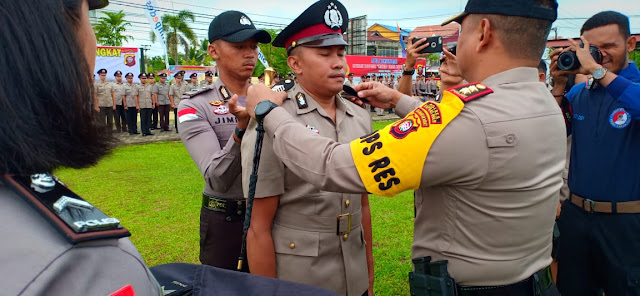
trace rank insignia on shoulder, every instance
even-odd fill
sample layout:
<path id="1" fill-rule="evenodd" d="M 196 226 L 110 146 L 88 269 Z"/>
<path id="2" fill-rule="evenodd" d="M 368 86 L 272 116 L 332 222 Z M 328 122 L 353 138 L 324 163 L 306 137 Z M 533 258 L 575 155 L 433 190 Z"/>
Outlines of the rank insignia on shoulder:
<path id="1" fill-rule="evenodd" d="M 51 174 L 44 173 L 27 176 L 20 176 L 6 175 L 1 179 L 7 186 L 13 190 L 45 218 L 57 230 L 71 243 L 76 243 L 93 240 L 111 238 L 115 239 L 130 236 L 128 230 L 121 226 L 118 219 L 108 216 L 88 202 L 84 200 L 66 187 Z"/>
<path id="2" fill-rule="evenodd" d="M 272 90 L 275 91 L 288 91 L 294 87 L 295 86 L 295 82 L 293 80 L 287 79 L 285 80 L 281 80 L 272 87 Z"/>
<path id="3" fill-rule="evenodd" d="M 224 99 L 224 100 L 228 100 L 231 97 L 226 87 L 225 86 L 221 86 L 219 89 L 220 94 L 221 94 Z"/>
<path id="4" fill-rule="evenodd" d="M 211 90 L 211 88 L 202 88 L 200 89 L 196 89 L 188 91 L 184 93 L 182 99 L 188 99 L 192 98 L 197 95 L 207 92 Z"/>
<path id="5" fill-rule="evenodd" d="M 308 107 L 307 100 L 306 102 L 306 97 L 304 93 L 299 92 L 299 93 L 296 94 L 296 102 L 298 106 L 299 109 L 304 109 Z"/>
<path id="6" fill-rule="evenodd" d="M 486 95 L 493 93 L 493 90 L 486 86 L 482 84 L 478 83 L 468 83 L 470 84 L 460 85 L 446 90 L 455 95 L 465 102 L 468 102 Z"/>

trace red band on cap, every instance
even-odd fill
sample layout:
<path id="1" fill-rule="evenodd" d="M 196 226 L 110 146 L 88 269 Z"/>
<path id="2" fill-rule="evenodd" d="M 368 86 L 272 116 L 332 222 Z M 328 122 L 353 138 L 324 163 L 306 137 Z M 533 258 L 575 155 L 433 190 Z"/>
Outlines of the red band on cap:
<path id="1" fill-rule="evenodd" d="M 285 44 L 285 48 L 289 48 L 294 41 L 313 36 L 318 35 L 337 33 L 342 34 L 341 29 L 335 30 L 330 29 L 326 24 L 321 23 L 306 28 L 298 32 L 292 36 L 287 40 Z"/>

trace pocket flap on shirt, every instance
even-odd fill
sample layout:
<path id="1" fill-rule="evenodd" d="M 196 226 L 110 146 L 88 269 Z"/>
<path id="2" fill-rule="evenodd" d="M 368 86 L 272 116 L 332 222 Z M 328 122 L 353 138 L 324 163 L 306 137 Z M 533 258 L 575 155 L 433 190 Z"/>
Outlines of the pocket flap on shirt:
<path id="1" fill-rule="evenodd" d="M 304 256 L 317 257 L 319 250 L 319 232 L 302 231 L 281 226 L 274 224 L 272 230 L 272 236 L 274 245 L 274 249 L 276 253 Z"/>
<path id="2" fill-rule="evenodd" d="M 514 133 L 510 133 L 508 134 L 501 135 L 499 136 L 487 137 L 487 143 L 489 148 L 502 147 L 511 147 L 515 146 L 518 142 L 518 138 L 516 134 Z"/>

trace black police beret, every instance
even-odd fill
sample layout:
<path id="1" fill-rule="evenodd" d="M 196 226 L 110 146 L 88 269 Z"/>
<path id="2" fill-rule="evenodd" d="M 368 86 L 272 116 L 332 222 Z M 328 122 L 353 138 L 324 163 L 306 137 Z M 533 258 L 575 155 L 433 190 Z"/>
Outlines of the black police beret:
<path id="1" fill-rule="evenodd" d="M 114 76 L 122 75 L 122 72 L 120 70 L 116 70 L 118 71 L 115 71 Z"/>
<path id="2" fill-rule="evenodd" d="M 166 79 L 167 75 L 166 73 L 161 73 L 157 75 L 160 77 L 165 77 Z"/>
<path id="3" fill-rule="evenodd" d="M 198 74 L 196 73 L 192 73 L 190 76 L 190 78 L 197 78 Z"/>
<path id="4" fill-rule="evenodd" d="M 128 73 L 124 76 L 127 78 L 131 77 L 132 79 L 134 77 L 133 73 L 129 73 L 131 72 Z"/>
<path id="5" fill-rule="evenodd" d="M 442 23 L 443 26 L 454 21 L 460 23 L 468 14 L 496 14 L 500 15 L 525 17 L 548 20 L 554 22 L 557 18 L 557 11 L 558 5 L 556 0 L 552 0 L 551 3 L 552 8 L 543 7 L 532 0 L 469 0 L 463 12 L 446 20 L 446 21 Z"/>
<path id="6" fill-rule="evenodd" d="M 107 74 L 107 70 L 103 68 L 103 69 L 98 70 L 97 73 L 100 74 Z"/>
<path id="7" fill-rule="evenodd" d="M 346 32 L 348 25 L 349 18 L 345 7 L 338 0 L 319 0 L 308 8 L 282 31 L 274 40 L 272 45 L 276 47 L 282 47 L 286 48 L 288 52 L 297 46 L 318 47 L 322 47 L 336 45 L 349 45 L 344 40 L 342 34 Z"/>
<path id="8" fill-rule="evenodd" d="M 236 43 L 243 42 L 253 37 L 258 42 L 263 43 L 267 43 L 271 42 L 271 36 L 266 30 L 258 30 L 248 16 L 242 12 L 230 10 L 232 11 L 225 11 L 214 18 L 210 24 L 208 33 L 209 43 L 219 39 L 229 42 Z"/>
<path id="9" fill-rule="evenodd" d="M 146 78 L 147 77 L 145 73 L 140 73 L 138 76 L 138 78 Z"/>
<path id="10" fill-rule="evenodd" d="M 210 77 L 211 77 L 215 74 L 211 71 L 205 71 L 205 76 Z"/>

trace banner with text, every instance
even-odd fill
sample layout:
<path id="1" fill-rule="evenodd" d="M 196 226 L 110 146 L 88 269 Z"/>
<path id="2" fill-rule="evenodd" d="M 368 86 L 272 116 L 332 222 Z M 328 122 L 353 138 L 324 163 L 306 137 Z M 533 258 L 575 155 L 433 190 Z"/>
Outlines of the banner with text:
<path id="1" fill-rule="evenodd" d="M 119 69 L 122 73 L 124 82 L 124 75 L 130 72 L 134 74 L 134 82 L 139 82 L 138 77 L 140 73 L 140 52 L 138 48 L 112 47 L 105 47 L 99 46 L 96 50 L 96 55 L 95 74 L 99 70 L 104 68 L 108 71 L 107 76 L 107 81 L 115 81 L 114 73 Z M 98 78 L 96 74 L 96 81 Z"/>
<path id="2" fill-rule="evenodd" d="M 162 41 L 162 45 L 164 50 L 165 56 L 165 60 L 166 68 L 169 68 L 169 64 L 168 60 L 166 35 L 161 21 L 161 13 L 157 10 L 158 6 L 157 0 L 147 0 L 145 4 L 145 13 L 149 21 L 151 28 L 154 32 L 157 38 Z"/>
<path id="3" fill-rule="evenodd" d="M 397 74 L 403 72 L 402 68 L 407 58 L 391 57 L 369 56 L 347 55 L 346 56 L 348 66 L 346 74 L 352 73 L 356 76 L 361 76 L 367 74 L 387 73 L 388 74 Z"/>

